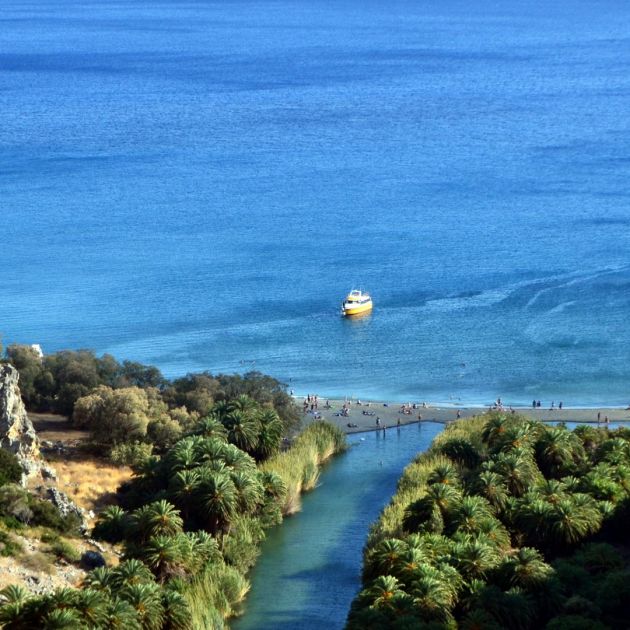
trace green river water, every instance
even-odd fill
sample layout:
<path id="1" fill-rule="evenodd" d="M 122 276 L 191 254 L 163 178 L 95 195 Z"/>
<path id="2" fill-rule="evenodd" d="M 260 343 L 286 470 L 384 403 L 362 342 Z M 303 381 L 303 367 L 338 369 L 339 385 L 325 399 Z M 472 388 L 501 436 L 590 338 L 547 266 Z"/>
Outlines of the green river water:
<path id="1" fill-rule="evenodd" d="M 244 615 L 230 624 L 235 630 L 342 629 L 352 600 L 359 588 L 362 554 L 369 527 L 392 496 L 402 471 L 417 453 L 425 450 L 444 425 L 436 423 L 422 423 L 389 429 L 385 432 L 370 432 L 349 436 L 350 450 L 326 465 L 322 472 L 319 487 L 303 498 L 302 511 L 271 531 L 263 546 L 261 556 L 251 576 L 252 588 L 247 600 Z"/>

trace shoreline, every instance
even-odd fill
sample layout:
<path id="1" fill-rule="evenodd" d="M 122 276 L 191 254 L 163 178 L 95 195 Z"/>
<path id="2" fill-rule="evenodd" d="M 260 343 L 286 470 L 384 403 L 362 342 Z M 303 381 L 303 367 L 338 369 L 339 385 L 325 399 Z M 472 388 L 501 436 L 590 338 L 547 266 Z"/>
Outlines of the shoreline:
<path id="1" fill-rule="evenodd" d="M 309 410 L 307 414 L 302 414 L 302 421 L 305 426 L 318 419 L 327 421 L 349 434 L 395 428 L 399 426 L 432 422 L 447 424 L 458 419 L 458 413 L 461 419 L 478 416 L 493 409 L 488 406 L 451 406 L 442 404 L 436 405 L 432 404 L 425 407 L 419 404 L 407 414 L 401 412 L 402 404 L 397 402 L 366 400 L 349 400 L 318 397 L 317 416 Z M 514 406 L 515 412 L 543 422 L 574 422 L 597 425 L 600 416 L 599 426 L 606 426 L 605 421 L 606 416 L 611 423 L 620 422 L 630 422 L 630 409 L 618 407 L 568 407 L 550 409 Z M 304 397 L 294 396 L 295 402 L 302 412 Z M 346 401 L 349 410 L 347 416 L 339 415 Z M 503 411 L 509 414 L 511 409 L 504 406 Z M 327 399 L 331 408 L 325 408 Z M 378 417 L 380 426 L 375 425 Z"/>

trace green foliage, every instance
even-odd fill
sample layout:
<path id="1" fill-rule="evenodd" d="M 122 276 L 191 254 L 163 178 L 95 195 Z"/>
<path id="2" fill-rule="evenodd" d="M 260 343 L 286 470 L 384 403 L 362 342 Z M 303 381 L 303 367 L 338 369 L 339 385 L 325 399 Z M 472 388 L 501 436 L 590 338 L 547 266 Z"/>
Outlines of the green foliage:
<path id="1" fill-rule="evenodd" d="M 212 375 L 206 372 L 193 374 L 171 381 L 166 380 L 157 368 L 128 361 L 120 363 L 109 355 L 97 356 L 89 350 L 64 351 L 42 357 L 31 347 L 14 344 L 5 349 L 6 359 L 19 370 L 22 397 L 29 410 L 53 412 L 73 417 L 77 426 L 89 426 L 101 443 L 112 444 L 125 441 L 125 430 L 129 430 L 131 439 L 145 440 L 154 444 L 159 451 L 169 448 L 201 418 L 207 416 L 218 403 L 233 406 L 240 397 L 254 402 L 256 413 L 247 418 L 244 432 L 237 425 L 233 429 L 234 443 L 245 447 L 260 460 L 269 457 L 278 449 L 281 437 L 299 428 L 300 415 L 285 386 L 274 378 L 253 371 L 244 375 Z M 256 439 L 247 436 L 254 424 Z M 113 394 L 111 390 L 127 390 L 122 395 Z M 147 393 L 147 402 L 137 390 Z M 78 406 L 75 413 L 76 403 L 87 397 Z M 110 427 L 114 432 L 108 437 Z"/>
<path id="2" fill-rule="evenodd" d="M 118 444 L 111 449 L 109 456 L 112 463 L 122 466 L 125 465 L 137 468 L 145 464 L 152 454 L 153 448 L 152 444 L 142 443 L 137 442 L 127 442 Z"/>
<path id="3" fill-rule="evenodd" d="M 64 560 L 69 563 L 78 563 L 81 558 L 81 554 L 77 548 L 69 542 L 61 540 L 58 540 L 51 543 L 48 551 L 54 555 L 58 559 Z"/>
<path id="4" fill-rule="evenodd" d="M 284 486 L 282 508 L 283 514 L 291 514 L 300 510 L 300 493 L 314 489 L 317 481 L 319 466 L 333 455 L 344 451 L 346 447 L 345 434 L 338 428 L 327 422 L 318 421 L 311 424 L 301 433 L 288 450 L 280 452 L 262 464 L 261 470 L 275 474 L 281 479 Z"/>
<path id="5" fill-rule="evenodd" d="M 17 538 L 8 532 L 0 530 L 0 556 L 7 557 L 15 557 L 22 553 L 23 547 Z"/>
<path id="6" fill-rule="evenodd" d="M 0 601 L 0 625 L 7 628 L 101 628 L 197 630 L 222 628 L 226 618 L 237 614 L 250 585 L 244 576 L 256 561 L 266 529 L 281 522 L 289 496 L 295 502 L 299 493 L 315 487 L 321 463 L 345 448 L 345 435 L 330 424 L 316 423 L 299 436 L 288 450 L 281 451 L 284 436 L 298 425 L 299 416 L 282 383 L 255 372 L 242 376 L 191 375 L 168 383 L 155 369 L 127 362 L 120 364 L 108 355 L 99 358 L 87 351 L 59 353 L 41 359 L 22 346 L 10 350 L 24 381 L 25 399 L 29 408 L 72 414 L 73 425 L 89 429 L 96 444 L 108 447 L 113 463 L 133 466 L 134 477 L 120 489 L 120 506 L 107 507 L 98 517 L 93 536 L 123 546 L 123 560 L 116 568 L 98 568 L 89 573 L 81 590 L 63 589 L 47 595 L 28 597 L 7 591 Z M 70 517 L 62 518 L 55 508 L 11 483 L 0 488 L 0 517 L 7 522 L 37 524 L 51 529 L 41 537 L 48 545 L 48 554 L 76 563 L 79 553 L 54 532 L 68 532 L 76 525 Z M 49 556 L 32 554 L 27 561 L 49 563 Z"/>
<path id="7" fill-rule="evenodd" d="M 15 455 L 4 449 L 0 449 L 0 486 L 10 483 L 18 483 L 21 481 L 22 473 L 22 469 Z"/>
<path id="8" fill-rule="evenodd" d="M 20 486 L 13 484 L 8 484 L 0 488 L 0 513 L 3 517 L 16 520 L 27 525 L 48 527 L 62 533 L 74 534 L 78 533 L 80 522 L 79 517 L 73 513 L 63 516 L 53 504 L 47 501 L 39 499 Z"/>
<path id="9" fill-rule="evenodd" d="M 619 628 L 627 626 L 627 602 L 630 598 L 630 573 L 615 546 L 593 540 L 627 540 L 625 520 L 630 516 L 630 433 L 584 428 L 571 432 L 564 427 L 549 427 L 515 415 L 491 413 L 482 418 L 461 421 L 447 427 L 428 450 L 405 469 L 395 496 L 372 528 L 364 555 L 363 588 L 352 604 L 347 628 L 423 627 L 423 623 L 437 623 L 441 627 L 529 630 L 540 628 Z"/>

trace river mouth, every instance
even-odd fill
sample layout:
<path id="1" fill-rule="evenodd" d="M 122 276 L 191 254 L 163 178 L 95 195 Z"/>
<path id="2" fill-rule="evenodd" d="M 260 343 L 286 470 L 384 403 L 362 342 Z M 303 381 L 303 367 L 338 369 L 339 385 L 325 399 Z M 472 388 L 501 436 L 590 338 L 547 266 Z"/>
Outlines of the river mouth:
<path id="1" fill-rule="evenodd" d="M 330 461 L 322 471 L 319 488 L 304 496 L 302 510 L 269 532 L 260 557 L 251 575 L 252 588 L 246 601 L 243 616 L 230 622 L 230 627 L 236 630 L 340 629 L 344 627 L 351 602 L 359 589 L 363 550 L 370 526 L 395 492 L 397 482 L 404 468 L 418 454 L 426 450 L 444 427 L 443 423 L 424 422 L 386 430 L 348 435 L 350 447 L 346 453 Z M 615 429 L 628 423 L 610 422 L 609 429 Z M 578 426 L 578 422 L 566 422 L 570 430 Z"/>
<path id="2" fill-rule="evenodd" d="M 246 602 L 243 616 L 230 622 L 230 626 L 236 630 L 321 629 L 331 630 L 344 627 L 351 601 L 359 589 L 363 547 L 371 524 L 391 498 L 403 469 L 417 454 L 427 449 L 436 435 L 443 430 L 444 424 L 428 422 L 389 429 L 385 432 L 370 432 L 348 436 L 349 450 L 326 465 L 321 475 L 319 488 L 303 498 L 302 511 L 269 532 L 260 557 L 251 575 L 252 588 Z"/>

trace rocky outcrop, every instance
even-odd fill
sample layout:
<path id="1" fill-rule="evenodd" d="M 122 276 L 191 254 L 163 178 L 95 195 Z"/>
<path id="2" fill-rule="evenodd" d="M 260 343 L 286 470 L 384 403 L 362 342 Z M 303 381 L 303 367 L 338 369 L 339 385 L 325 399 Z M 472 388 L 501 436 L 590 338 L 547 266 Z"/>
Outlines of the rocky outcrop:
<path id="1" fill-rule="evenodd" d="M 0 366 L 0 447 L 14 453 L 20 462 L 27 476 L 39 473 L 40 468 L 39 463 L 40 459 L 39 440 L 22 401 L 18 384 L 19 378 L 19 373 L 13 366 L 5 364 Z"/>
<path id="2" fill-rule="evenodd" d="M 48 487 L 46 490 L 45 498 L 51 502 L 58 510 L 62 516 L 74 515 L 78 518 L 80 531 L 85 535 L 89 530 L 88 519 L 95 516 L 91 510 L 89 512 L 78 506 L 63 492 L 54 487 Z"/>

